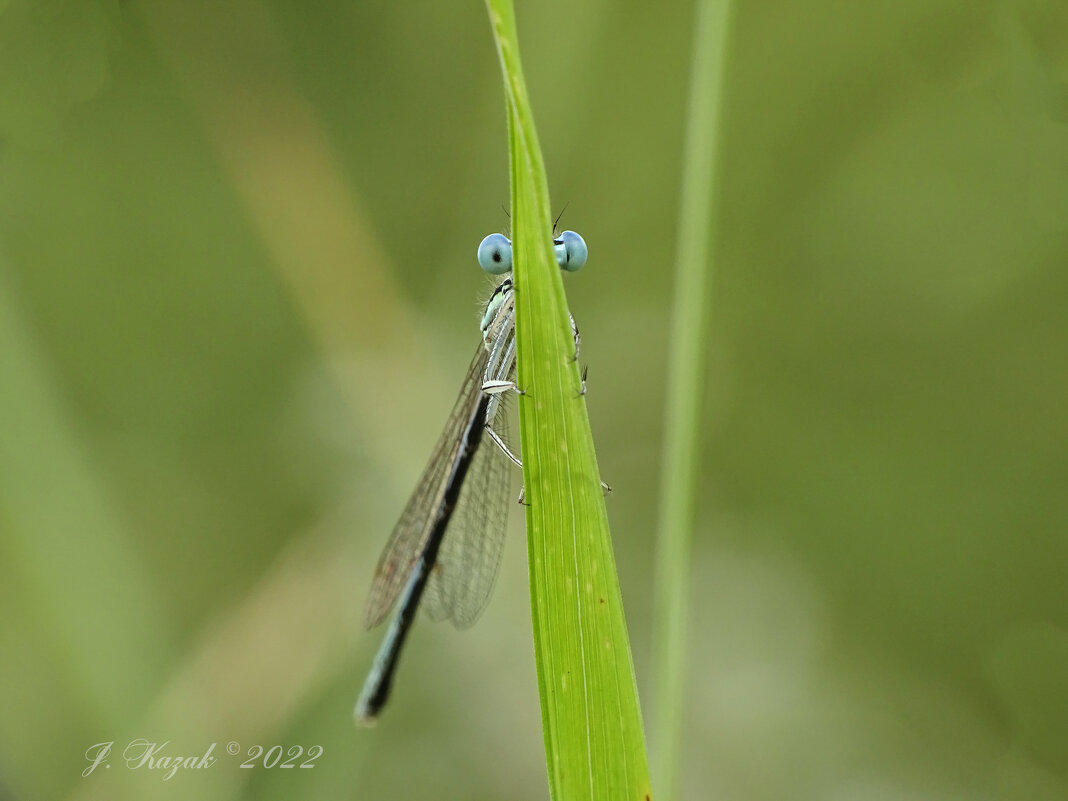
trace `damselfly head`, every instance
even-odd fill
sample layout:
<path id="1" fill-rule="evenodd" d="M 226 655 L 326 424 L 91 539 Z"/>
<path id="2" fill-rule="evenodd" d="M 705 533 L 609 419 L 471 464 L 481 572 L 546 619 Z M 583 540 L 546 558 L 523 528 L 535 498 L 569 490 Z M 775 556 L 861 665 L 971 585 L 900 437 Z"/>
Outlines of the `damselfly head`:
<path id="1" fill-rule="evenodd" d="M 494 233 L 485 237 L 478 247 L 477 260 L 484 271 L 493 275 L 502 275 L 512 270 L 512 246 L 510 240 L 502 234 Z M 569 230 L 563 232 L 553 240 L 554 252 L 559 267 L 567 271 L 576 271 L 586 264 L 588 256 L 588 249 L 584 240 L 578 233 Z"/>

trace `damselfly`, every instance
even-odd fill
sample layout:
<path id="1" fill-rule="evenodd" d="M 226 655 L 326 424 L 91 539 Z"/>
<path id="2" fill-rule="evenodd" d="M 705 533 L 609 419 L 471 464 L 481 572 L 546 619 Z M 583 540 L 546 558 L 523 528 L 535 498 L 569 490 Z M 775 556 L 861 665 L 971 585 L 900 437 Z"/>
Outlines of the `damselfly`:
<path id="1" fill-rule="evenodd" d="M 459 628 L 471 626 L 488 602 L 496 577 L 506 528 L 510 462 L 522 466 L 503 438 L 505 415 L 501 413 L 504 394 L 515 389 L 515 305 L 511 276 L 499 282 L 488 301 L 481 322 L 482 340 L 469 367 L 458 398 L 429 461 L 400 518 L 377 565 L 364 618 L 368 629 L 380 624 L 400 599 L 400 607 L 390 624 L 355 707 L 354 716 L 360 724 L 373 725 L 388 698 L 400 653 L 421 601 L 432 620 L 450 619 Z M 511 243 L 502 234 L 490 234 L 478 247 L 479 266 L 492 275 L 510 275 L 512 262 Z M 587 259 L 587 246 L 579 234 L 567 230 L 553 241 L 558 265 L 569 272 L 579 269 Z M 572 320 L 577 356 L 578 336 Z M 483 446 L 484 436 L 493 441 Z"/>

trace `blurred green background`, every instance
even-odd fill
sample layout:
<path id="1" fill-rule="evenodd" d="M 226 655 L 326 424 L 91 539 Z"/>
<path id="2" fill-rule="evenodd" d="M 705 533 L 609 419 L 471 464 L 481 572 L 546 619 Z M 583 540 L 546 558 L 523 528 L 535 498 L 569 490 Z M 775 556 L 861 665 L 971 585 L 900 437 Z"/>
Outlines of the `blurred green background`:
<path id="1" fill-rule="evenodd" d="M 376 731 L 354 729 L 350 709 L 382 632 L 362 631 L 362 607 L 375 562 L 450 407 L 477 338 L 478 299 L 488 291 L 473 254 L 483 234 L 508 228 L 506 131 L 499 72 L 482 4 L 165 0 L 3 1 L 0 12 L 0 799 L 547 798 L 520 516 L 517 508 L 494 601 L 471 632 L 421 622 L 406 652 L 393 702 Z M 737 4 L 727 85 L 719 258 L 715 272 L 700 508 L 695 541 L 683 797 L 694 799 L 1068 799 L 1068 4 L 1037 1 L 820 2 Z M 588 401 L 604 477 L 639 683 L 649 723 L 651 583 L 665 361 L 692 7 L 687 3 L 551 3 L 519 3 L 520 38 L 555 205 L 590 244 L 590 264 L 565 281 L 590 368 Z M 115 763 L 82 778 L 92 744 L 170 740 L 167 755 L 201 754 L 214 742 L 219 763 L 169 779 Z M 324 747 L 312 770 L 240 769 L 227 743 Z"/>

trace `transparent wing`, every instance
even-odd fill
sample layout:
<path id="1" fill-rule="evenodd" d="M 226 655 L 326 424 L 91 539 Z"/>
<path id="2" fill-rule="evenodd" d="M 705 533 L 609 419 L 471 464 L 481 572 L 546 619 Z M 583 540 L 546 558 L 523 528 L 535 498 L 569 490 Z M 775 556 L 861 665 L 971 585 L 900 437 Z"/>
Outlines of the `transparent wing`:
<path id="1" fill-rule="evenodd" d="M 377 626 L 388 616 L 407 582 L 416 561 L 424 548 L 443 496 L 450 467 L 457 453 L 463 430 L 480 398 L 484 372 L 488 355 L 481 343 L 470 365 L 459 395 L 430 459 L 394 529 L 378 563 L 368 599 L 365 614 L 365 624 L 369 629 Z M 453 533 L 455 525 L 450 524 L 445 543 Z M 482 453 L 477 453 L 475 459 L 485 458 Z"/>
<path id="2" fill-rule="evenodd" d="M 450 619 L 458 628 L 465 628 L 473 624 L 487 604 L 495 583 L 506 533 L 513 464 L 496 444 L 485 437 L 472 463 L 446 535 L 442 542 L 424 600 L 424 607 L 432 620 Z M 495 416 L 496 421 L 486 421 L 505 439 L 505 409 L 501 406 Z"/>

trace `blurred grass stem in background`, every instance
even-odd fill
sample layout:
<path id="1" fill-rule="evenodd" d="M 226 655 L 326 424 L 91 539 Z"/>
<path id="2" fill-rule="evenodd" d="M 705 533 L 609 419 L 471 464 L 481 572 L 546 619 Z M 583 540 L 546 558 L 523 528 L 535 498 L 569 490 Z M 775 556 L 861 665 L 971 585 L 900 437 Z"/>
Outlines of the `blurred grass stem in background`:
<path id="1" fill-rule="evenodd" d="M 730 0 L 697 0 L 696 7 L 676 250 L 676 271 L 666 397 L 665 437 L 661 469 L 661 491 L 657 546 L 654 636 L 655 694 L 654 775 L 661 798 L 677 798 L 686 678 L 687 611 L 690 605 L 691 533 L 693 528 L 702 442 L 702 406 L 706 369 L 710 278 L 716 253 L 716 219 L 717 169 L 731 8 Z"/>

